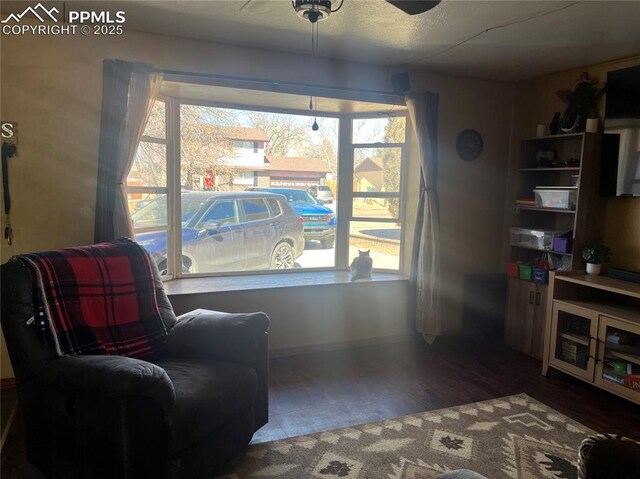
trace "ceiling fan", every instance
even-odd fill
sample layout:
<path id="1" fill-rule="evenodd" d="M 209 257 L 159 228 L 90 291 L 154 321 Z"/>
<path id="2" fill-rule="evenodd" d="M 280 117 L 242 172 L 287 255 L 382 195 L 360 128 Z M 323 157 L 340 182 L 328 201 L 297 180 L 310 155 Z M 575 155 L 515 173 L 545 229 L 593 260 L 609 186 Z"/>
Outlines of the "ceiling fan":
<path id="1" fill-rule="evenodd" d="M 332 9 L 332 0 L 292 0 L 292 6 L 299 16 L 308 20 L 312 23 L 325 19 L 332 13 L 337 12 L 342 6 L 345 0 L 341 0 L 339 5 L 336 9 Z M 440 3 L 440 0 L 428 1 L 420 0 L 416 1 L 410 0 L 385 0 L 390 4 L 410 15 L 416 15 L 430 10 Z"/>
<path id="2" fill-rule="evenodd" d="M 415 15 L 419 14 L 424 13 L 432 9 L 439 4 L 441 0 L 428 1 L 396 0 L 385 0 L 389 3 L 399 9 L 410 15 Z"/>
<path id="3" fill-rule="evenodd" d="M 340 0 L 340 3 L 336 0 L 291 0 L 292 7 L 301 18 L 308 20 L 312 23 L 328 18 L 330 14 L 338 11 L 342 6 L 345 0 Z M 439 4 L 442 0 L 435 0 L 431 1 L 427 0 L 383 0 L 406 13 L 409 15 L 417 15 L 429 11 Z M 258 7 L 253 0 L 248 0 L 241 6 L 240 11 L 255 11 L 255 13 L 267 13 L 263 7 Z M 333 4 L 338 4 L 337 8 L 333 8 Z"/>

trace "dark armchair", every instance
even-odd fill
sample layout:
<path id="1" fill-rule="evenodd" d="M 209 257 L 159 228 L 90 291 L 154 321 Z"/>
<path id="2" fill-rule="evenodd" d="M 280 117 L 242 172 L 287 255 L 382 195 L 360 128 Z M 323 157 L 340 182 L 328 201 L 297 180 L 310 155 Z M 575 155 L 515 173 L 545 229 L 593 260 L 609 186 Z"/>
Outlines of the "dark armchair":
<path id="1" fill-rule="evenodd" d="M 28 321 L 33 315 L 31 272 L 21 262 L 13 260 L 1 266 L 2 294 L 1 322 L 17 382 L 20 408 L 25 418 L 27 458 L 49 478 L 127 478 L 206 478 L 217 472 L 246 447 L 255 431 L 268 421 L 268 338 L 269 318 L 263 313 L 231 314 L 200 310 L 176 317 L 157 276 L 156 289 L 163 321 L 169 333 L 169 351 L 154 363 L 120 356 L 88 356 L 58 357 L 54 349 L 40 339 Z"/>

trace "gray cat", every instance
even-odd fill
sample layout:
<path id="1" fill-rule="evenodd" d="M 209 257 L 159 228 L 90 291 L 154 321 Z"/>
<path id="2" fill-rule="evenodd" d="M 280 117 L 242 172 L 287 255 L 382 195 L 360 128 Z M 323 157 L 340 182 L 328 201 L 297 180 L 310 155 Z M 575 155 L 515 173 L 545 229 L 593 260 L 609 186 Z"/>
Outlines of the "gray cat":
<path id="1" fill-rule="evenodd" d="M 359 250 L 359 255 L 354 258 L 350 266 L 351 274 L 351 281 L 354 281 L 362 279 L 371 279 L 372 266 L 373 260 L 369 254 L 371 250 L 363 251 Z"/>

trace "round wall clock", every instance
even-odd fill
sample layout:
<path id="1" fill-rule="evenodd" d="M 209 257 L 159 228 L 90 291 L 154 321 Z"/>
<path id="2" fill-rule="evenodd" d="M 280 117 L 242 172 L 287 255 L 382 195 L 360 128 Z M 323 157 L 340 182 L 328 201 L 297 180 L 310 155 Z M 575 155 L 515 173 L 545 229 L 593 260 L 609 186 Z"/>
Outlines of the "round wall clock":
<path id="1" fill-rule="evenodd" d="M 464 129 L 458 136 L 456 142 L 456 150 L 460 158 L 465 161 L 473 161 L 481 154 L 483 147 L 483 139 L 478 131 L 471 129 Z"/>

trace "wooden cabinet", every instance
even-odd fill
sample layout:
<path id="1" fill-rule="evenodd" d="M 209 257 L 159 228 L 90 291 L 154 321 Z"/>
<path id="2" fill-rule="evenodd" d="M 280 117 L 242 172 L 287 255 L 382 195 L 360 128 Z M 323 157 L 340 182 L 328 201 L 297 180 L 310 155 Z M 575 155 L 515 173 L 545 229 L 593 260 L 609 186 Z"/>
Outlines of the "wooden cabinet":
<path id="1" fill-rule="evenodd" d="M 602 347 L 599 348 L 595 371 L 595 376 L 594 380 L 596 385 L 613 393 L 631 400 L 640 404 L 640 389 L 634 391 L 613 379 L 618 375 L 610 370 L 607 364 L 607 357 L 611 357 L 623 363 L 627 363 L 628 370 L 627 373 L 635 373 L 640 379 L 640 341 L 636 340 L 637 342 L 633 346 L 625 345 L 619 346 L 602 343 Z M 640 325 L 622 321 L 617 319 L 602 315 L 599 322 L 599 338 L 606 338 L 610 331 L 623 331 L 629 334 L 631 338 L 640 338 Z"/>
<path id="2" fill-rule="evenodd" d="M 596 338 L 598 329 L 598 316 L 597 312 L 566 302 L 555 300 L 552 305 L 551 328 L 555 333 L 550 336 L 550 345 L 549 364 L 559 369 L 570 372 L 574 375 L 591 381 L 594 375 Z"/>
<path id="3" fill-rule="evenodd" d="M 552 263 L 552 269 L 573 270 L 585 267 L 580 253 L 586 244 L 600 242 L 600 208 L 597 190 L 597 167 L 598 135 L 591 133 L 575 133 L 522 140 L 520 158 L 511 170 L 508 188 L 508 250 L 505 255 L 509 262 L 535 265 L 542 257 Z M 548 286 L 535 284 L 519 278 L 509 278 L 505 323 L 505 342 L 510 346 L 541 360 L 543 356 L 546 292 Z M 536 206 L 532 204 L 535 188 L 544 188 L 550 191 L 567 191 L 575 200 L 575 205 L 569 208 Z M 570 247 L 560 251 L 554 250 L 553 235 L 569 235 Z"/>
<path id="4" fill-rule="evenodd" d="M 538 359 L 543 359 L 544 343 L 544 329 L 546 314 L 546 298 L 548 289 L 548 285 L 536 285 L 534 300 L 534 311 L 531 335 L 531 355 Z"/>
<path id="5" fill-rule="evenodd" d="M 516 349 L 539 359 L 543 357 L 543 336 L 545 312 L 547 286 L 515 278 L 509 278 L 507 297 L 507 309 L 505 317 L 505 340 L 506 344 Z"/>
<path id="6" fill-rule="evenodd" d="M 546 375 L 549 367 L 560 370 L 634 402 L 640 404 L 640 285 L 606 277 L 585 275 L 581 272 L 552 273 L 547 304 L 543 366 L 543 374 Z"/>

